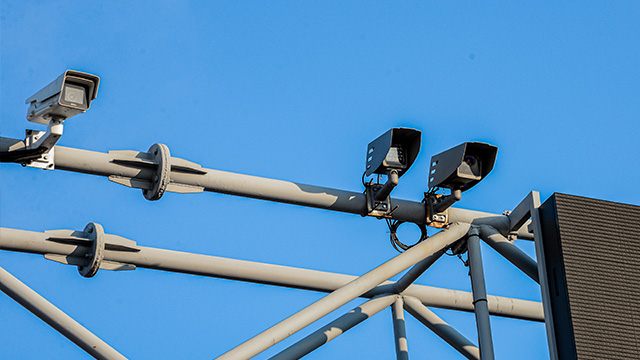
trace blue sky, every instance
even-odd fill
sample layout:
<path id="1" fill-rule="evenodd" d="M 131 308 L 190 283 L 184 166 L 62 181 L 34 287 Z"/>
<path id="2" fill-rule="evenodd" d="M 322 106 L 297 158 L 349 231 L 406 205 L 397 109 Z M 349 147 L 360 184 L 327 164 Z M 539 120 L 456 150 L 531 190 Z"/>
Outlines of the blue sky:
<path id="1" fill-rule="evenodd" d="M 167 144 L 172 154 L 211 168 L 361 192 L 366 144 L 393 126 L 413 127 L 423 131 L 422 150 L 415 164 L 392 193 L 394 197 L 419 201 L 426 189 L 429 157 L 465 141 L 485 141 L 500 147 L 492 174 L 464 195 L 458 207 L 497 213 L 514 208 L 531 190 L 539 190 L 543 201 L 555 191 L 639 205 L 639 169 L 636 163 L 640 112 L 640 5 L 636 2 L 542 2 L 477 4 L 469 2 L 222 2 L 152 1 L 128 2 L 2 1 L 0 19 L 0 135 L 22 139 L 25 128 L 43 129 L 25 120 L 25 100 L 68 68 L 100 75 L 100 91 L 89 112 L 66 121 L 60 145 L 96 151 L 121 150 L 145 151 L 156 142 Z M 120 235 L 147 246 L 359 275 L 394 256 L 385 223 L 376 219 L 209 193 L 194 195 L 167 194 L 158 202 L 148 202 L 139 192 L 94 176 L 1 164 L 0 169 L 0 226 L 27 230 L 78 229 L 93 221 L 103 225 L 107 233 Z M 323 296 L 316 293 L 140 269 L 130 272 L 100 271 L 95 278 L 83 279 L 74 268 L 47 261 L 40 256 L 0 252 L 1 265 L 131 359 L 172 358 L 207 359 L 221 354 Z M 3 294 L 0 298 L 0 357 L 10 359 L 54 358 L 83 360 L 85 353 Z M 315 352 L 307 358 L 394 358 L 390 310 L 382 312 Z M 497 359 L 541 359 L 547 354 L 543 324 L 492 317 L 493 335 Z M 487 247 L 482 247 L 488 289 L 493 294 L 539 301 L 539 287 Z M 457 353 L 407 314 L 409 350 L 412 358 L 459 358 Z M 470 291 L 467 269 L 455 258 L 443 258 L 416 282 L 423 284 Z M 434 309 L 438 314 L 475 342 L 474 315 Z M 358 299 L 258 357 L 264 359 L 364 301 Z M 518 245 L 533 256 L 533 243 L 519 240 Z M 405 240 L 417 235 L 407 230 Z"/>

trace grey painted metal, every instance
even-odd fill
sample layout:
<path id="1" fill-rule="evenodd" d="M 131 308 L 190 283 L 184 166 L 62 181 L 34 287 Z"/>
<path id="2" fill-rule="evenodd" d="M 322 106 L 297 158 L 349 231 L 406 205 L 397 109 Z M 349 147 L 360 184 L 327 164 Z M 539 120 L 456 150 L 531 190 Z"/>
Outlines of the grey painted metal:
<path id="1" fill-rule="evenodd" d="M 392 309 L 393 325 L 394 333 L 396 356 L 397 360 L 408 360 L 409 358 L 408 345 L 406 335 L 406 330 L 404 312 L 404 302 L 402 297 L 398 296 L 394 302 L 391 307 Z"/>
<path id="2" fill-rule="evenodd" d="M 97 359 L 127 359 L 95 335 L 74 320 L 66 314 L 8 272 L 0 266 L 0 290 L 59 332 L 92 356 Z"/>
<path id="3" fill-rule="evenodd" d="M 400 278 L 395 284 L 394 293 L 402 293 L 420 276 L 436 261 L 444 254 L 446 249 L 443 249 L 424 259 L 419 262 L 415 265 Z"/>
<path id="4" fill-rule="evenodd" d="M 450 345 L 460 352 L 464 356 L 468 359 L 480 359 L 480 351 L 474 344 L 422 304 L 419 300 L 409 296 L 403 296 L 404 304 L 405 309 L 412 315 Z"/>
<path id="5" fill-rule="evenodd" d="M 531 258 L 501 234 L 494 228 L 485 225 L 480 227 L 480 236 L 484 241 L 519 269 L 536 282 L 539 283 L 538 266 L 537 262 Z"/>
<path id="6" fill-rule="evenodd" d="M 146 247 L 137 246 L 137 252 L 112 250 L 106 249 L 103 254 L 103 263 L 107 261 L 145 268 L 236 280 L 330 293 L 354 280 L 356 276 L 270 264 Z M 4 228 L 0 228 L 0 250 L 6 250 L 45 255 L 84 257 L 90 247 L 49 241 L 47 233 Z M 474 311 L 472 294 L 468 292 L 413 284 L 403 293 L 420 299 L 425 305 L 436 307 L 470 312 Z M 493 315 L 544 322 L 541 303 L 532 301 L 493 296 L 489 296 L 490 302 L 490 310 Z M 394 292 L 395 283 L 387 281 L 362 295 L 368 298 L 381 294 Z"/>
<path id="7" fill-rule="evenodd" d="M 467 241 L 469 266 L 475 310 L 476 323 L 478 334 L 478 340 L 482 360 L 493 360 L 494 358 L 490 319 L 488 307 L 480 246 L 479 232 L 477 228 L 473 228 L 470 232 Z"/>
<path id="8" fill-rule="evenodd" d="M 538 261 L 538 269 L 541 288 L 542 300 L 545 317 L 545 323 L 547 338 L 549 349 L 550 360 L 557 360 L 558 358 L 555 330 L 553 319 L 550 295 L 549 293 L 550 289 L 547 276 L 545 263 L 546 263 L 543 244 L 541 224 L 540 221 L 539 208 L 541 204 L 538 191 L 532 191 L 523 201 L 524 204 L 528 203 L 530 208 L 531 221 L 531 225 L 534 235 L 536 254 Z"/>
<path id="9" fill-rule="evenodd" d="M 222 355 L 217 359 L 247 359 L 256 355 L 341 306 L 372 289 L 381 283 L 427 257 L 450 246 L 451 244 L 464 236 L 470 228 L 469 224 L 454 223 L 446 230 L 438 233 L 426 241 L 420 243 L 361 276 L 280 322 L 233 349 Z"/>
<path id="10" fill-rule="evenodd" d="M 170 179 L 181 188 L 183 192 L 207 191 L 305 206 L 362 215 L 367 215 L 366 196 L 362 193 L 321 187 L 203 168 L 198 168 L 198 171 L 173 171 L 177 168 L 172 166 Z M 133 151 L 113 151 L 106 153 L 77 149 L 59 146 L 55 146 L 55 169 L 108 177 L 119 184 L 127 184 L 126 179 L 133 179 L 133 185 L 130 180 L 127 186 L 137 187 L 141 184 L 152 182 L 157 170 L 140 159 L 141 153 Z M 504 235 L 508 235 L 510 222 L 507 216 L 463 209 L 449 208 L 449 221 L 491 225 Z M 426 223 L 426 212 L 424 203 L 397 199 L 390 199 L 393 205 L 398 207 L 392 214 L 393 219 L 422 224 Z M 23 140 L 0 137 L 0 153 L 14 152 L 26 148 Z M 530 239 L 532 235 L 521 228 L 517 236 Z M 185 162 L 185 160 L 171 157 L 170 162 Z M 141 165 L 135 166 L 135 161 Z"/>
<path id="11" fill-rule="evenodd" d="M 383 295 L 374 298 L 366 302 L 319 329 L 276 355 L 271 358 L 273 360 L 281 360 L 298 359 L 304 356 L 335 338 L 355 326 L 389 306 L 400 296 L 393 294 L 391 295 Z"/>

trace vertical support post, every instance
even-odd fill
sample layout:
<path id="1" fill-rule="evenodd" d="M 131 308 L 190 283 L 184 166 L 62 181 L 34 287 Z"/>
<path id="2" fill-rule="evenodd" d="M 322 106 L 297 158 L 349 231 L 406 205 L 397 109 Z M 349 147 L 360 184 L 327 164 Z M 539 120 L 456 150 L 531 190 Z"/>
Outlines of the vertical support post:
<path id="1" fill-rule="evenodd" d="M 126 358 L 99 338 L 41 296 L 33 290 L 13 276 L 7 271 L 0 267 L 0 290 L 66 337 L 96 359 L 102 359 L 106 360 L 113 359 L 122 359 L 126 360 Z"/>
<path id="2" fill-rule="evenodd" d="M 539 213 L 538 209 L 541 205 L 539 192 L 533 190 L 528 197 L 530 204 L 531 225 L 531 230 L 533 230 L 538 268 L 545 322 L 546 331 L 549 350 L 550 360 L 558 360 L 556 339 L 553 321 L 549 290 L 549 285 L 546 270 L 546 263 L 543 245 L 542 232 Z"/>
<path id="3" fill-rule="evenodd" d="M 394 332 L 395 343 L 396 353 L 397 360 L 409 360 L 408 349 L 408 345 L 406 337 L 406 329 L 405 325 L 404 308 L 403 310 L 404 303 L 403 298 L 399 296 L 392 305 L 393 326 Z"/>
<path id="4" fill-rule="evenodd" d="M 493 360 L 494 356 L 488 306 L 481 254 L 479 232 L 475 227 L 470 230 L 467 242 L 468 246 L 469 268 L 470 272 L 475 311 L 476 322 L 478 334 L 478 341 L 482 360 Z"/>

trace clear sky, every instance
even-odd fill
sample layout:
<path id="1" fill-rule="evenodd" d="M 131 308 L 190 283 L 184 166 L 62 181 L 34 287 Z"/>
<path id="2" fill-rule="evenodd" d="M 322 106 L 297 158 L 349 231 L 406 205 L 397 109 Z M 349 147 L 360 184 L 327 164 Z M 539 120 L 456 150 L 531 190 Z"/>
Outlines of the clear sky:
<path id="1" fill-rule="evenodd" d="M 401 180 L 392 196 L 419 201 L 426 190 L 429 157 L 465 141 L 485 141 L 500 147 L 493 173 L 464 195 L 458 207 L 497 213 L 514 208 L 531 190 L 539 190 L 543 201 L 555 191 L 640 205 L 638 139 L 640 132 L 640 3 L 632 1 L 606 2 L 494 2 L 482 5 L 469 2 L 360 2 L 14 1 L 1 4 L 0 135 L 22 139 L 26 128 L 44 130 L 43 126 L 27 122 L 25 100 L 69 68 L 101 76 L 99 95 L 88 112 L 67 121 L 60 145 L 102 152 L 110 150 L 146 150 L 156 142 L 167 144 L 172 154 L 210 168 L 361 192 L 367 143 L 394 126 L 420 128 L 423 147 L 414 167 Z M 158 202 L 147 202 L 139 191 L 114 184 L 101 177 L 1 164 L 0 169 L 0 226 L 27 230 L 82 229 L 89 221 L 102 224 L 106 232 L 135 240 L 140 245 L 358 275 L 364 273 L 397 254 L 389 243 L 386 223 L 377 219 L 210 193 L 187 195 L 168 193 Z M 129 272 L 100 271 L 93 279 L 82 278 L 75 268 L 44 260 L 41 256 L 0 251 L 1 265 L 131 359 L 206 359 L 216 357 L 318 299 L 325 294 L 141 269 Z M 0 293 L 0 359 L 84 359 L 88 355 L 5 295 Z M 307 357 L 311 359 L 392 359 L 394 355 L 390 310 L 385 310 Z M 548 356 L 544 328 L 540 323 L 492 317 L 493 335 L 497 359 L 540 359 Z M 539 301 L 539 287 L 489 248 L 483 247 L 488 290 L 492 294 Z M 459 359 L 458 353 L 407 314 L 408 345 L 412 359 Z M 470 291 L 466 267 L 456 258 L 443 258 L 416 283 Z M 477 341 L 473 314 L 433 309 L 472 341 Z M 266 358 L 364 301 L 360 298 L 257 357 Z M 516 244 L 533 256 L 533 243 L 519 240 Z M 401 234 L 408 243 L 415 234 L 409 230 Z"/>

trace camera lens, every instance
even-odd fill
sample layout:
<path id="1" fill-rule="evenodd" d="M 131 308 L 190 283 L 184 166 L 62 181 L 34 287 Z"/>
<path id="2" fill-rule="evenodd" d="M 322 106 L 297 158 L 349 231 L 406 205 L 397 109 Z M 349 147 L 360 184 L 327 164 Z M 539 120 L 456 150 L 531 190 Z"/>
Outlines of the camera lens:
<path id="1" fill-rule="evenodd" d="M 477 163 L 477 159 L 475 156 L 467 155 L 464 157 L 464 161 L 467 165 L 472 166 L 476 164 Z"/>
<path id="2" fill-rule="evenodd" d="M 81 105 L 85 105 L 85 89 L 80 86 L 70 84 L 66 84 L 64 88 L 63 100 L 66 102 Z"/>

